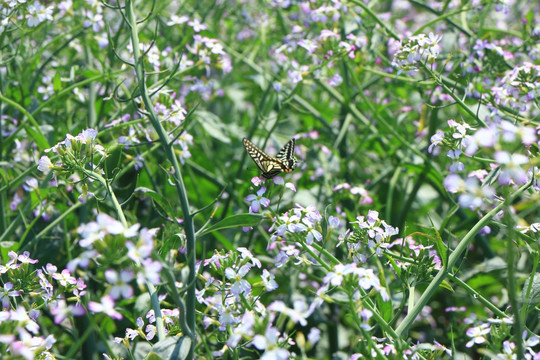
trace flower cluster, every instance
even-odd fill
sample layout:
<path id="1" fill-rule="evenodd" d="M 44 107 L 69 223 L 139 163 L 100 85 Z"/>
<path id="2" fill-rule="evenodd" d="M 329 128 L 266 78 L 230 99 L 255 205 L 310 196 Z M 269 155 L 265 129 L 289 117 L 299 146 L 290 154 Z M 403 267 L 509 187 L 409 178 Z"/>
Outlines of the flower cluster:
<path id="1" fill-rule="evenodd" d="M 392 63 L 392 66 L 398 69 L 398 75 L 404 71 L 413 76 L 419 69 L 419 62 L 424 62 L 429 64 L 433 64 L 437 58 L 440 52 L 439 42 L 443 39 L 441 36 L 429 33 L 429 35 L 421 34 L 415 36 L 411 36 L 406 44 L 402 45 L 398 51 L 394 55 Z"/>
<path id="2" fill-rule="evenodd" d="M 340 235 L 340 244 L 345 241 L 349 254 L 356 263 L 366 263 L 367 257 L 362 245 L 367 243 L 368 248 L 378 256 L 381 256 L 385 250 L 390 246 L 390 238 L 398 233 L 398 229 L 389 225 L 383 220 L 379 219 L 379 212 L 370 209 L 367 216 L 358 216 L 356 221 L 352 223 L 357 225 L 357 228 L 350 232 Z"/>
<path id="3" fill-rule="evenodd" d="M 248 343 L 264 353 L 263 357 L 272 358 L 284 356 L 288 358 L 290 354 L 287 348 L 293 344 L 288 339 L 287 334 L 281 333 L 273 324 L 277 318 L 278 314 L 283 314 L 293 323 L 297 323 L 303 326 L 307 324 L 306 320 L 315 309 L 315 305 L 310 306 L 303 300 L 295 300 L 291 309 L 282 301 L 277 300 L 266 306 L 260 301 L 260 291 L 270 292 L 276 290 L 279 286 L 275 279 L 274 272 L 263 269 L 261 275 L 255 275 L 254 269 L 261 269 L 262 264 L 247 248 L 238 248 L 238 251 L 232 251 L 227 253 L 217 252 L 209 259 L 204 261 L 203 266 L 202 278 L 205 282 L 205 286 L 197 295 L 200 304 L 206 306 L 206 315 L 203 321 L 208 332 L 213 326 L 220 332 L 228 335 L 227 344 L 231 349 L 235 349 L 242 343 Z M 248 281 L 248 277 L 260 276 L 261 281 Z M 213 356 L 223 355 L 225 350 L 217 352 Z"/>
<path id="4" fill-rule="evenodd" d="M 322 217 L 315 206 L 304 207 L 298 204 L 296 207 L 276 218 L 272 226 L 269 230 L 272 234 L 269 241 L 268 247 L 269 251 L 275 249 L 279 252 L 276 256 L 276 267 L 284 266 L 291 258 L 301 257 L 302 250 L 298 246 L 297 240 L 299 235 L 307 246 L 312 245 L 314 241 L 321 242 L 323 238 L 321 231 L 321 225 Z"/>
<path id="5" fill-rule="evenodd" d="M 81 304 L 81 299 L 86 293 L 86 284 L 82 279 L 73 277 L 68 269 L 64 269 L 60 273 L 55 265 L 48 264 L 42 269 L 33 270 L 30 265 L 37 264 L 37 260 L 31 259 L 28 251 L 20 255 L 10 250 L 9 254 L 10 260 L 4 265 L 0 265 L 0 274 L 4 283 L 4 287 L 0 293 L 3 309 L 0 313 L 2 320 L 0 327 L 0 343 L 9 344 L 8 353 L 14 357 L 28 359 L 45 359 L 54 357 L 49 351 L 56 342 L 54 335 L 45 336 L 39 335 L 49 333 L 41 328 L 41 310 L 36 310 L 45 306 L 52 316 L 55 324 L 63 324 L 70 316 L 82 316 L 87 312 Z"/>

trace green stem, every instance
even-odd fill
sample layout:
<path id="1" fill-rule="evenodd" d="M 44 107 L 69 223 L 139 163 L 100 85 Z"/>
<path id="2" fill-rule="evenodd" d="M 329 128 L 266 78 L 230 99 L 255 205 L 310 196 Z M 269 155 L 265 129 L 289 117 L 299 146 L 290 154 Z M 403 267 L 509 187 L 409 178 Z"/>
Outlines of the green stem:
<path id="1" fill-rule="evenodd" d="M 435 293 L 442 282 L 448 275 L 448 269 L 452 269 L 457 262 L 462 259 L 462 255 L 469 245 L 474 237 L 491 219 L 494 216 L 505 207 L 509 205 L 529 187 L 531 186 L 531 183 L 527 183 L 520 188 L 504 201 L 494 208 L 478 221 L 464 237 L 450 256 L 448 260 L 448 265 L 440 270 L 421 296 L 416 304 L 409 312 L 400 324 L 395 331 L 397 335 L 402 337 L 406 335 L 407 331 L 421 311 Z"/>
<path id="2" fill-rule="evenodd" d="M 187 243 L 187 255 L 189 271 L 188 282 L 188 287 L 186 297 L 186 312 L 185 316 L 187 324 L 191 331 L 192 338 L 190 351 L 188 358 L 193 358 L 194 350 L 195 338 L 193 337 L 196 332 L 195 325 L 195 308 L 196 304 L 195 289 L 195 236 L 193 220 L 190 211 L 189 203 L 186 190 L 183 181 L 181 170 L 173 150 L 172 146 L 169 145 L 169 139 L 156 114 L 145 83 L 146 80 L 143 59 L 141 55 L 137 26 L 132 0 L 127 0 L 125 4 L 125 9 L 126 19 L 131 29 L 131 39 L 135 65 L 135 69 L 141 97 L 144 104 L 147 115 L 158 136 L 164 151 L 174 170 L 174 176 L 175 184 L 183 214 L 184 227 Z"/>
<path id="3" fill-rule="evenodd" d="M 457 284 L 464 289 L 476 299 L 480 301 L 484 305 L 492 311 L 493 313 L 501 318 L 508 318 L 509 316 L 502 311 L 493 304 L 487 299 L 480 295 L 476 290 L 471 287 L 466 283 L 457 277 L 452 274 L 448 274 L 448 277 Z"/>

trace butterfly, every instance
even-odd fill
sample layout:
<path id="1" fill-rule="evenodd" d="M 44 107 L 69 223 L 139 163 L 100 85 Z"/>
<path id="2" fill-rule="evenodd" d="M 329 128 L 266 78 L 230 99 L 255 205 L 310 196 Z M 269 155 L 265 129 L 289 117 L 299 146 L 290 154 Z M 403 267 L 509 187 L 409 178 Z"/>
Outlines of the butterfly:
<path id="1" fill-rule="evenodd" d="M 272 157 L 259 148 L 248 139 L 244 138 L 243 143 L 244 146 L 249 155 L 261 171 L 264 178 L 269 179 L 277 175 L 282 172 L 290 172 L 294 170 L 297 160 L 294 156 L 295 139 L 294 138 L 287 142 L 275 157 Z"/>

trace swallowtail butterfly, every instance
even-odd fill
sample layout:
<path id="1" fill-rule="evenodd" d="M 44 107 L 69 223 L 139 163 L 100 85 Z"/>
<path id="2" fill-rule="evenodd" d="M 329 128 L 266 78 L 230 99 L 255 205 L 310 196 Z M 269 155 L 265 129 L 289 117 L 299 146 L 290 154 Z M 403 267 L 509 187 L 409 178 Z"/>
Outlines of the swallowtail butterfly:
<path id="1" fill-rule="evenodd" d="M 294 138 L 287 142 L 279 152 L 276 157 L 272 157 L 256 146 L 249 139 L 243 138 L 243 144 L 249 155 L 261 171 L 264 178 L 269 179 L 277 175 L 282 172 L 289 172 L 293 171 L 296 165 L 297 161 L 294 155 L 295 140 Z"/>

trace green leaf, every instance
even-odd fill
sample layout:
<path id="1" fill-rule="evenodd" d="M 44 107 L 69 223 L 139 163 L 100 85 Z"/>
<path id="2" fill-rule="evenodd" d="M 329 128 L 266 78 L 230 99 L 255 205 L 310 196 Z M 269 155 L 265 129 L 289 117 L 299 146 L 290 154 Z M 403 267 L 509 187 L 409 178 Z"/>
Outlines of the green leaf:
<path id="1" fill-rule="evenodd" d="M 150 196 L 155 202 L 158 205 L 168 214 L 166 215 L 172 216 L 174 213 L 169 203 L 166 198 L 165 198 L 160 194 L 156 192 L 155 191 L 145 187 L 139 187 L 134 190 L 134 195 L 138 197 Z"/>
<path id="2" fill-rule="evenodd" d="M 199 235 L 200 236 L 216 231 L 229 228 L 242 227 L 251 227 L 256 225 L 260 222 L 263 217 L 262 215 L 250 214 L 240 214 L 236 215 L 233 215 L 222 220 L 206 229 L 202 231 Z"/>
<path id="3" fill-rule="evenodd" d="M 385 301 L 383 300 L 381 295 L 378 295 L 376 298 L 378 308 L 380 313 L 385 321 L 387 322 L 391 321 L 392 317 L 393 317 L 392 312 L 392 302 L 391 300 Z"/>
<path id="4" fill-rule="evenodd" d="M 540 273 L 535 273 L 528 298 L 526 297 L 529 286 L 530 278 L 528 278 L 525 282 L 521 292 L 522 300 L 524 303 L 535 304 L 539 302 L 540 300 Z"/>
<path id="5" fill-rule="evenodd" d="M 52 80 L 53 86 L 53 88 L 55 92 L 59 92 L 62 88 L 61 77 L 59 73 L 57 72 L 53 78 Z"/>
<path id="6" fill-rule="evenodd" d="M 187 359 L 189 355 L 189 351 L 191 346 L 191 339 L 187 337 L 168 337 L 161 341 L 160 341 L 153 346 L 151 351 L 145 358 L 145 360 L 174 359 L 178 360 Z"/>
<path id="7" fill-rule="evenodd" d="M 439 285 L 442 288 L 446 289 L 452 292 L 454 292 L 454 291 L 451 285 L 445 280 Z"/>
<path id="8" fill-rule="evenodd" d="M 201 124 L 209 135 L 218 140 L 225 143 L 230 143 L 230 136 L 227 134 L 225 126 L 218 116 L 212 113 L 207 111 L 198 110 L 194 113 L 197 115 L 196 117 Z"/>

